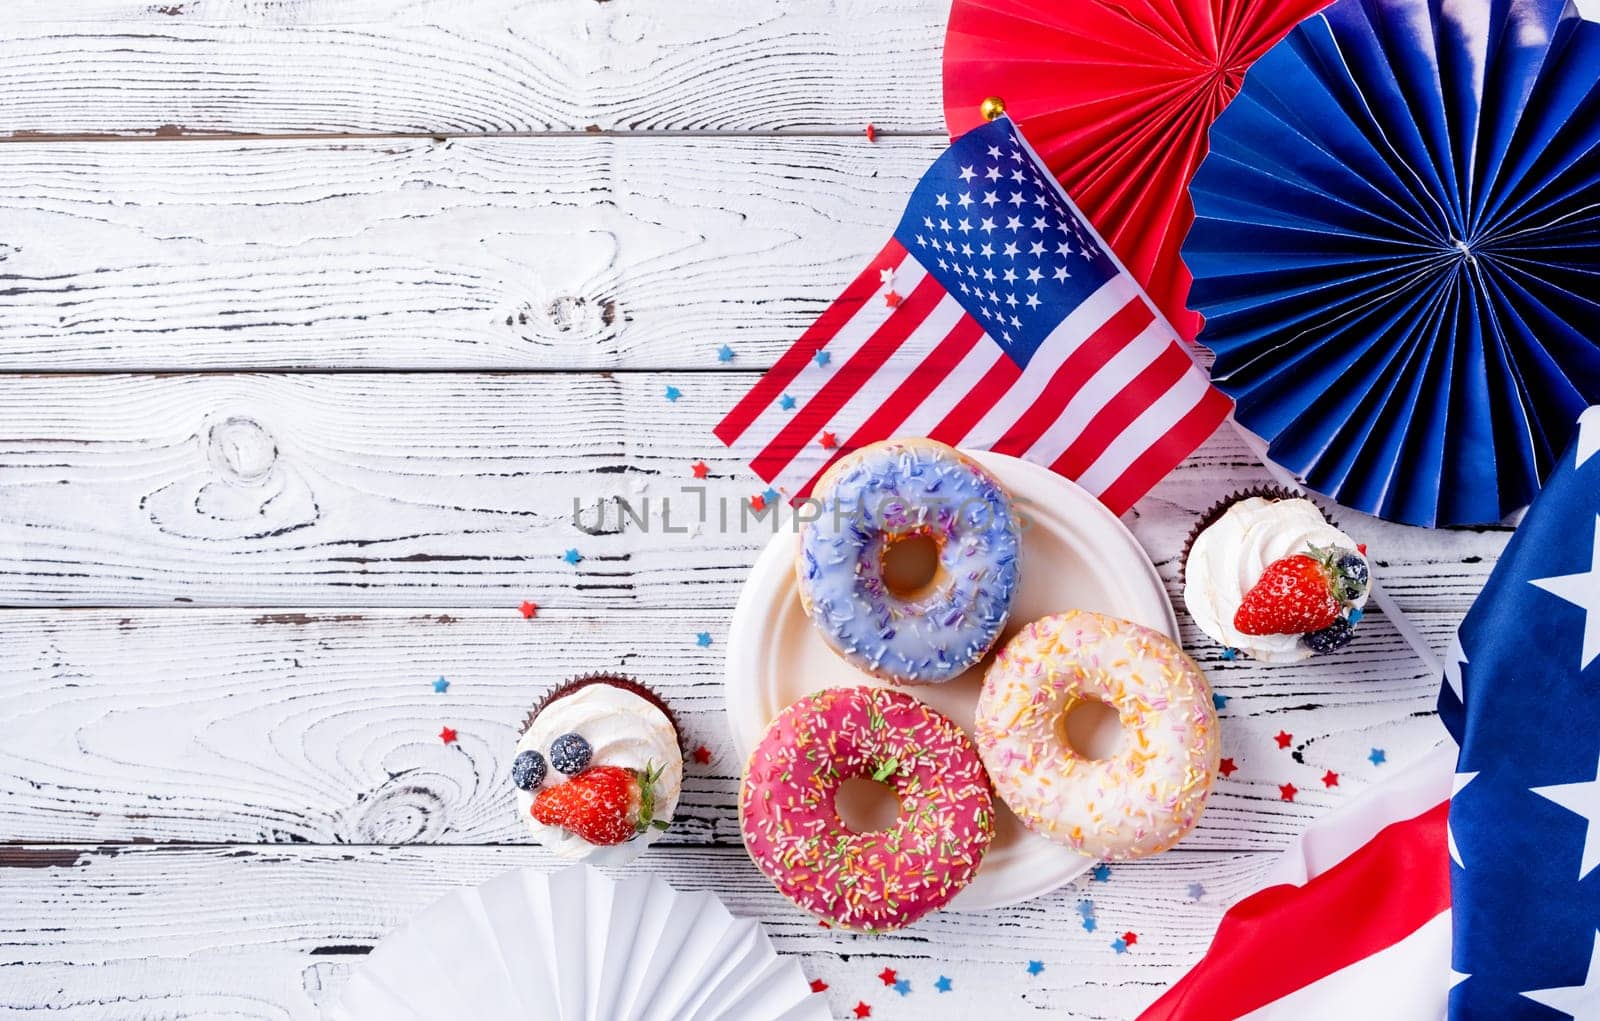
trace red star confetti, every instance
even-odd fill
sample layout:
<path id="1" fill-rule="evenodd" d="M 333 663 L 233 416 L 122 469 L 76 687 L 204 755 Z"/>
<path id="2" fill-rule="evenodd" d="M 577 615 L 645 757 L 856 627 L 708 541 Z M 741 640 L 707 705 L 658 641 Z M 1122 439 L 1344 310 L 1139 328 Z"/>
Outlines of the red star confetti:
<path id="1" fill-rule="evenodd" d="M 696 479 L 706 479 L 709 471 L 708 465 L 702 461 L 697 461 L 692 466 L 692 470 L 693 474 Z"/>
<path id="2" fill-rule="evenodd" d="M 824 432 L 821 437 L 820 443 L 823 448 L 830 450 L 835 449 L 838 445 L 838 440 L 835 434 L 831 432 Z"/>
<path id="3" fill-rule="evenodd" d="M 1279 786 L 1281 800 L 1289 802 L 1293 801 L 1298 791 L 1292 783 L 1288 783 Z"/>
<path id="4" fill-rule="evenodd" d="M 893 986 L 897 980 L 897 974 L 894 969 L 886 967 L 878 976 L 882 981 L 884 986 Z"/>
<path id="5" fill-rule="evenodd" d="M 825 929 L 831 929 L 831 924 L 824 920 L 819 920 L 818 925 Z"/>
<path id="6" fill-rule="evenodd" d="M 892 309 L 897 308 L 902 304 L 903 298 L 898 292 L 891 290 L 885 296 L 885 300 L 886 306 Z"/>
<path id="7" fill-rule="evenodd" d="M 813 979 L 810 983 L 810 987 L 813 993 L 820 993 L 826 991 L 829 987 L 827 983 L 820 979 Z"/>
<path id="8" fill-rule="evenodd" d="M 1131 946 L 1136 944 L 1138 940 L 1136 933 L 1129 931 L 1131 932 L 1125 932 L 1122 936 L 1123 941 L 1128 945 Z"/>
<path id="9" fill-rule="evenodd" d="M 858 1002 L 854 1009 L 855 1018 L 867 1018 L 871 1016 L 871 1007 L 863 1002 Z"/>
<path id="10" fill-rule="evenodd" d="M 1274 737 L 1277 744 L 1280 749 L 1287 749 L 1293 741 L 1292 735 L 1282 730 Z"/>
<path id="11" fill-rule="evenodd" d="M 1218 771 L 1225 778 L 1231 776 L 1238 768 L 1232 758 L 1221 758 Z"/>
<path id="12" fill-rule="evenodd" d="M 765 510 L 767 503 L 766 499 L 764 495 L 759 494 L 750 498 L 749 503 L 752 510 L 759 512 Z"/>
<path id="13" fill-rule="evenodd" d="M 865 130 L 865 134 L 869 142 L 875 142 L 877 135 L 875 125 L 868 123 Z"/>
<path id="14" fill-rule="evenodd" d="M 525 619 L 531 619 L 535 617 L 539 609 L 536 603 L 529 601 L 523 601 L 519 607 L 519 611 Z"/>
<path id="15" fill-rule="evenodd" d="M 457 731 L 445 725 L 438 736 L 445 745 L 451 744 L 457 742 Z"/>
<path id="16" fill-rule="evenodd" d="M 1326 772 L 1322 778 L 1325 787 L 1330 788 L 1338 786 L 1339 780 L 1339 775 L 1331 770 Z"/>
<path id="17" fill-rule="evenodd" d="M 694 759 L 698 764 L 705 765 L 710 763 L 712 758 L 712 754 L 709 748 L 703 745 L 699 745 L 692 753 Z"/>

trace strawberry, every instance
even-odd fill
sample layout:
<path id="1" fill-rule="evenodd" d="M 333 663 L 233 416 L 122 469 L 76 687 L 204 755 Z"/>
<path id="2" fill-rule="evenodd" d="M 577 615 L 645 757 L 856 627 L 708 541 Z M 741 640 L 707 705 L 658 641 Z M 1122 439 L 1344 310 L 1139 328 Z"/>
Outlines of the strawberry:
<path id="1" fill-rule="evenodd" d="M 655 785 L 660 776 L 660 770 L 648 768 L 643 772 L 616 766 L 595 766 L 561 783 L 542 789 L 534 800 L 531 813 L 535 819 L 546 825 L 563 827 L 591 844 L 602 846 L 621 845 L 652 826 L 667 829 L 666 821 L 654 819 Z"/>
<path id="2" fill-rule="evenodd" d="M 1296 634 L 1319 631 L 1330 626 L 1340 615 L 1341 603 L 1334 593 L 1328 569 L 1323 560 L 1313 555 L 1295 554 L 1278 560 L 1269 565 L 1259 580 L 1245 595 L 1234 617 L 1234 628 L 1247 635 Z"/>

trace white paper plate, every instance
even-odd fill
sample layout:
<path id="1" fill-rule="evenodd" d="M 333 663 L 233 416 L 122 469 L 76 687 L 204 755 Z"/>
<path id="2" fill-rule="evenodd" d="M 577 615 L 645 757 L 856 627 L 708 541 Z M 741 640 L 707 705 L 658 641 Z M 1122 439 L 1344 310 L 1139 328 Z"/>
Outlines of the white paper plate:
<path id="1" fill-rule="evenodd" d="M 485 1021 L 829 1021 L 826 999 L 814 995 L 796 959 L 779 957 L 758 922 L 736 919 L 711 892 L 680 893 L 658 878 L 639 876 L 616 882 L 582 864 L 548 874 L 529 869 L 508 872 L 476 888 L 452 891 L 381 942 L 351 977 L 330 1017 L 335 1021 L 402 1021 L 464 1018 Z"/>
<path id="2" fill-rule="evenodd" d="M 1177 638 L 1177 621 L 1158 574 L 1132 533 L 1101 504 L 1079 486 L 1031 462 L 988 452 L 968 452 L 1009 490 L 1028 522 L 1022 541 L 1021 584 L 1003 643 L 1029 621 L 1070 609 L 1095 610 L 1139 623 Z M 830 687 L 884 683 L 859 672 L 835 655 L 815 632 L 800 603 L 794 569 L 799 536 L 788 530 L 774 537 L 759 558 L 743 588 L 733 616 L 726 657 L 725 698 L 735 745 L 746 759 L 780 710 L 804 695 Z M 997 835 L 975 879 L 949 906 L 954 910 L 982 910 L 1016 903 L 1055 889 L 1088 869 L 1094 861 L 1031 833 L 997 800 Z M 970 731 L 986 660 L 959 678 L 941 685 L 909 686 L 905 689 Z"/>

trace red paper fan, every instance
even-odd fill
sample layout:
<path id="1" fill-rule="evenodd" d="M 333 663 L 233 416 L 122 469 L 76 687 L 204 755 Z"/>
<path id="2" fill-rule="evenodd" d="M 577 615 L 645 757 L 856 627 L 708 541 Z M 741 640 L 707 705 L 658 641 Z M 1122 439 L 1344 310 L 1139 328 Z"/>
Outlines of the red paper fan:
<path id="1" fill-rule="evenodd" d="M 1000 97 L 1031 143 L 1168 318 L 1190 340 L 1198 333 L 1202 320 L 1185 306 L 1191 280 L 1178 252 L 1194 216 L 1187 188 L 1206 152 L 1210 124 L 1239 91 L 1249 66 L 1305 18 L 1327 5 L 1322 0 L 954 0 L 944 55 L 945 108 L 950 131 L 958 135 L 982 122 L 981 105 L 988 96 Z"/>

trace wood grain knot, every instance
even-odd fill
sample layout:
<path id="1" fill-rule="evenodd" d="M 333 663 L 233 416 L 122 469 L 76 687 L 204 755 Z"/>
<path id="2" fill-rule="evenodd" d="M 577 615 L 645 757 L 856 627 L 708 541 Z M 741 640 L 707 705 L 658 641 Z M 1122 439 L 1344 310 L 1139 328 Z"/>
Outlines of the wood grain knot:
<path id="1" fill-rule="evenodd" d="M 207 540 L 253 540 L 279 536 L 310 526 L 319 518 L 319 508 L 306 479 L 287 464 L 274 437 L 258 420 L 247 415 L 231 414 L 216 418 L 190 440 L 199 444 L 203 461 L 178 480 L 155 491 L 140 501 L 154 525 L 168 534 Z"/>
<path id="2" fill-rule="evenodd" d="M 340 843 L 389 845 L 437 842 L 448 826 L 448 807 L 446 798 L 425 784 L 415 771 L 409 771 L 363 796 L 359 804 L 341 820 L 336 837 Z"/>
<path id="3" fill-rule="evenodd" d="M 207 455 L 214 470 L 226 481 L 236 485 L 257 486 L 267 481 L 278 459 L 278 448 L 270 434 L 256 420 L 242 416 L 231 416 L 211 426 L 207 442 Z"/>
<path id="4" fill-rule="evenodd" d="M 550 301 L 546 306 L 545 312 L 547 320 L 560 333 L 602 334 L 616 322 L 618 308 L 613 300 L 591 299 L 579 296 L 560 296 Z"/>

